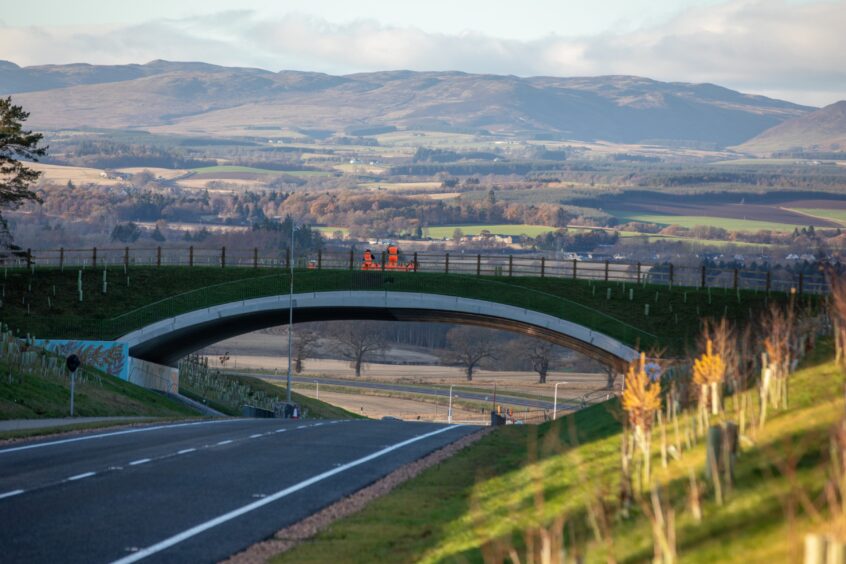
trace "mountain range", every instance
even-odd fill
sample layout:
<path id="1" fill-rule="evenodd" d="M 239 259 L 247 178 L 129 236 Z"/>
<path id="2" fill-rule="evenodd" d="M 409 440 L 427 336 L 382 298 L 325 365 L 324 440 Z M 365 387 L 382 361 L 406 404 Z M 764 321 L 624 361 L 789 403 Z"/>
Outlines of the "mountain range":
<path id="1" fill-rule="evenodd" d="M 815 108 L 735 91 L 717 85 L 659 81 L 635 76 L 562 77 L 525 77 L 445 72 L 388 71 L 335 76 L 319 73 L 216 66 L 211 64 L 156 61 L 141 65 L 104 66 L 80 64 L 23 67 L 0 60 L 0 95 L 11 95 L 32 114 L 28 125 L 41 129 L 105 128 L 110 129 L 137 129 L 163 133 L 270 136 L 272 131 L 315 131 L 339 135 L 359 135 L 394 129 L 478 133 L 524 138 L 664 144 L 705 144 L 718 147 L 739 145 L 778 125 L 813 115 Z"/>

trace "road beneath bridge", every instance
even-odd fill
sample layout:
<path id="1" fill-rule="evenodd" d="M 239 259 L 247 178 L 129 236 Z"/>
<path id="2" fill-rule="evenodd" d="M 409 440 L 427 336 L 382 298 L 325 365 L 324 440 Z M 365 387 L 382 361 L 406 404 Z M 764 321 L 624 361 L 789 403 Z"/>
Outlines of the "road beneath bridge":
<path id="1" fill-rule="evenodd" d="M 413 461 L 474 431 L 475 427 L 363 420 L 319 421 L 228 419 L 151 426 L 15 443 L 0 447 L 0 536 L 4 562 L 67 563 L 128 562 L 216 562 L 238 552 Z"/>

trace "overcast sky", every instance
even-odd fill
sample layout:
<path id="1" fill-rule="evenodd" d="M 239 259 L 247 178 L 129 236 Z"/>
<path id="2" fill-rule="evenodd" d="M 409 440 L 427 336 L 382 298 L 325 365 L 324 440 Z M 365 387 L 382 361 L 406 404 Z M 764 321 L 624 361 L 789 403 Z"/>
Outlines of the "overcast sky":
<path id="1" fill-rule="evenodd" d="M 318 71 L 336 74 L 388 69 L 449 70 L 521 75 L 561 75 L 632 74 L 670 81 L 713 82 L 736 89 L 822 106 L 846 98 L 846 0 L 430 0 L 414 2 L 395 0 L 148 0 L 142 2 L 42 0 L 28 3 L 0 0 L 0 58 L 22 65 L 80 62 L 103 64 L 142 63 L 155 59 L 204 61 L 215 64 Z"/>

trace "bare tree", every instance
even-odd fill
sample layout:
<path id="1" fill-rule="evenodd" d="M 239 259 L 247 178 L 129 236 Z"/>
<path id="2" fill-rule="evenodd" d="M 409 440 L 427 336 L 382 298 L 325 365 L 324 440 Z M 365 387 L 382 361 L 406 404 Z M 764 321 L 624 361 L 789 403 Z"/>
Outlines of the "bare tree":
<path id="1" fill-rule="evenodd" d="M 527 340 L 524 354 L 531 364 L 533 370 L 539 374 L 539 383 L 546 383 L 547 375 L 554 360 L 554 345 L 550 342 L 537 339 Z"/>
<path id="2" fill-rule="evenodd" d="M 362 366 L 367 356 L 385 348 L 385 340 L 381 332 L 362 330 L 361 323 L 349 322 L 339 322 L 332 324 L 329 330 L 330 337 L 336 342 L 338 352 L 345 358 L 349 359 L 354 366 L 356 378 L 360 376 Z"/>
<path id="3" fill-rule="evenodd" d="M 447 363 L 463 367 L 468 381 L 472 381 L 473 373 L 482 361 L 486 359 L 495 359 L 498 345 L 495 340 L 487 338 L 477 330 L 470 327 L 457 327 L 447 332 L 447 342 L 450 348 L 444 355 L 444 359 Z"/>
<path id="4" fill-rule="evenodd" d="M 302 373 L 304 366 L 304 361 L 312 355 L 315 349 L 315 346 L 319 339 L 318 333 L 307 329 L 300 329 L 293 332 L 293 360 L 295 373 Z"/>

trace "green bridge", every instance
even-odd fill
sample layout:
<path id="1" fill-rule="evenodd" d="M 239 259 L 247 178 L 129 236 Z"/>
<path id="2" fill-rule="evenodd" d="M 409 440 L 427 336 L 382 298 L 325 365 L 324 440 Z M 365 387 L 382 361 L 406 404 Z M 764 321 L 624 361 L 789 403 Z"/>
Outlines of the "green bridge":
<path id="1" fill-rule="evenodd" d="M 787 301 L 789 294 L 736 288 L 704 288 L 661 285 L 625 280 L 456 273 L 352 270 L 323 266 L 319 268 L 299 268 L 294 271 L 295 322 L 329 319 L 380 319 L 442 321 L 511 329 L 557 342 L 621 368 L 632 349 L 677 356 L 691 350 L 705 318 L 724 318 L 741 322 L 756 319 L 770 303 Z M 172 365 L 177 357 L 233 335 L 265 327 L 286 324 L 290 276 L 283 264 L 268 268 L 244 267 L 101 264 L 95 266 L 36 266 L 4 269 L 2 321 L 19 334 L 44 339 L 115 340 L 130 337 L 132 356 Z M 550 326 L 549 321 L 535 322 L 535 313 L 568 323 L 566 330 Z M 158 323 L 158 333 L 145 341 L 141 334 Z M 600 343 L 604 338 L 620 345 L 620 351 Z M 816 296 L 792 296 L 813 305 Z M 420 300 L 425 296 L 440 297 L 440 301 Z M 165 319 L 174 329 L 163 331 Z"/>

